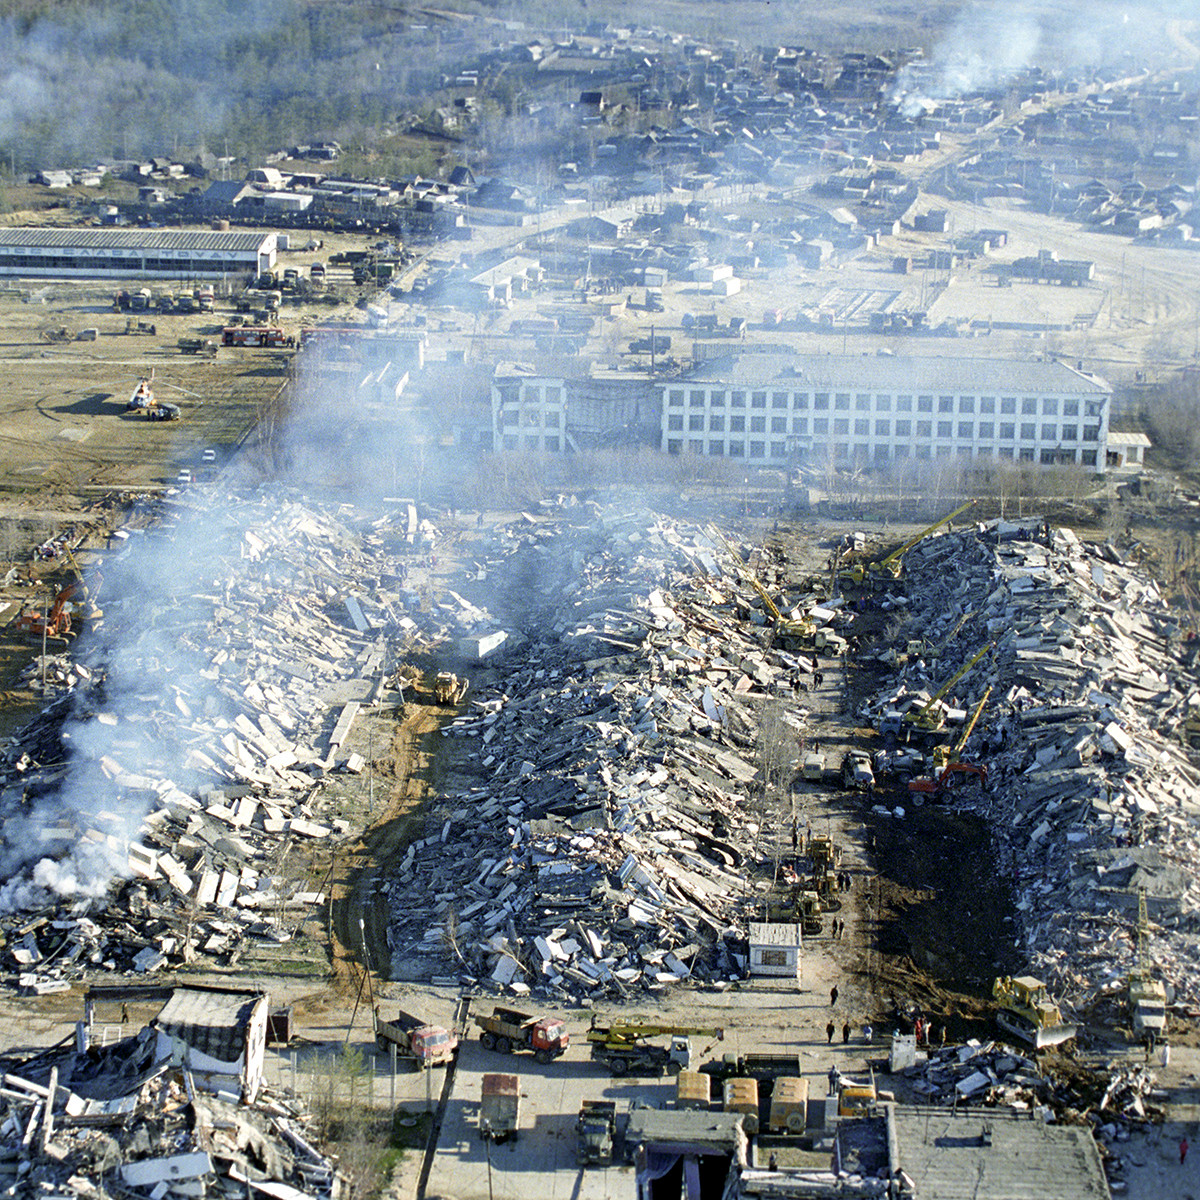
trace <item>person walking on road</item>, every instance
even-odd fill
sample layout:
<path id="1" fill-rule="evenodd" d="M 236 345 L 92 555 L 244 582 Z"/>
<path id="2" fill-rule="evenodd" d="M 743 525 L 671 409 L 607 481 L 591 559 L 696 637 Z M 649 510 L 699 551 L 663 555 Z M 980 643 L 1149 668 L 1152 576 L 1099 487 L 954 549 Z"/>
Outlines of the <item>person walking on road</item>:
<path id="1" fill-rule="evenodd" d="M 851 1026 L 848 1020 L 843 1023 L 842 1030 L 842 1040 L 844 1045 L 849 1043 L 851 1030 Z"/>
<path id="2" fill-rule="evenodd" d="M 832 1045 L 832 1041 L 835 1031 L 835 1023 L 831 1018 L 827 1023 L 826 1029 L 827 1035 L 827 1043 Z"/>
<path id="3" fill-rule="evenodd" d="M 1180 1138 L 1178 1145 L 1180 1166 L 1182 1167 L 1185 1163 L 1189 1148 L 1189 1143 L 1186 1134 Z"/>
<path id="4" fill-rule="evenodd" d="M 839 995 L 839 989 L 836 984 L 832 986 L 830 993 L 830 1003 L 831 1007 L 836 1007 Z"/>

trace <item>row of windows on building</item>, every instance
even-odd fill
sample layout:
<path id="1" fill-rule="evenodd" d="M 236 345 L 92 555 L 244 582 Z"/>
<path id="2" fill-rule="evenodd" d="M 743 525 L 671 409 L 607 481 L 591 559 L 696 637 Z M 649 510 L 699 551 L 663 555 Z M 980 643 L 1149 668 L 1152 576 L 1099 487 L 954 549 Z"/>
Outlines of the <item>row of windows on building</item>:
<path id="1" fill-rule="evenodd" d="M 794 457 L 800 461 L 824 461 L 831 454 L 835 461 L 884 464 L 912 458 L 920 460 L 957 456 L 1036 462 L 1046 465 L 1073 464 L 1096 467 L 1099 452 L 1095 449 L 1016 447 L 1011 446 L 974 448 L 920 445 L 916 447 L 833 443 L 828 446 L 798 451 Z M 789 461 L 792 457 L 785 441 L 689 439 L 667 438 L 666 449 L 671 455 L 688 454 L 778 462 Z M 514 444 L 505 448 L 517 449 L 514 438 Z M 534 438 L 529 448 L 536 448 Z"/>
<path id="2" fill-rule="evenodd" d="M 218 261 L 209 258 L 196 260 L 180 257 L 159 258 L 138 256 L 110 257 L 32 255 L 0 251 L 0 270 L 102 270 L 135 274 L 146 271 L 163 272 L 183 275 L 254 269 L 258 259 L 248 257 L 240 261 L 233 259 Z"/>
<path id="3" fill-rule="evenodd" d="M 847 436 L 907 439 L 911 438 L 968 441 L 998 439 L 1002 441 L 1095 442 L 1099 440 L 1100 425 L 1088 425 L 1028 422 L 956 421 L 947 418 L 939 421 L 883 418 L 817 418 L 791 417 L 783 416 L 757 416 L 709 411 L 667 414 L 667 432 L 766 432 L 807 437 Z"/>
<path id="4" fill-rule="evenodd" d="M 1085 416 L 1099 416 L 1104 407 L 1104 400 L 1081 401 L 1077 398 L 1004 396 L 853 394 L 849 393 L 723 390 L 719 389 L 667 389 L 667 408 L 740 408 L 806 411 L 832 410 L 882 413 L 893 412 L 1022 415 L 1079 417 L 1082 409 Z"/>
<path id="5" fill-rule="evenodd" d="M 518 409 L 514 408 L 502 408 L 499 414 L 499 425 L 504 428 L 516 426 L 557 428 L 560 427 L 562 415 L 561 410 L 553 410 L 545 411 L 535 408 Z"/>
<path id="6" fill-rule="evenodd" d="M 556 453 L 561 451 L 561 442 L 559 437 L 554 435 L 541 436 L 537 435 L 526 435 L 523 439 L 520 435 L 512 434 L 506 434 L 501 437 L 500 445 L 503 450 L 512 451 L 522 450 L 531 451 L 542 451 Z"/>

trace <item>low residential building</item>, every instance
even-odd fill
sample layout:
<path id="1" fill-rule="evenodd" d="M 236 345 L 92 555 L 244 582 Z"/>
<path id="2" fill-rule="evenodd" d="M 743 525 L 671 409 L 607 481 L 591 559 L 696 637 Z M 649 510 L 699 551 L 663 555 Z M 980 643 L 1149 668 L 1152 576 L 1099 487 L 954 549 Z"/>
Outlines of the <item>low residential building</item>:
<path id="1" fill-rule="evenodd" d="M 158 1034 L 158 1059 L 170 1057 L 172 1063 L 187 1069 L 193 1082 L 206 1090 L 229 1094 L 252 1104 L 263 1081 L 269 1001 L 266 993 L 207 987 L 178 987 L 150 1025 Z"/>
<path id="2" fill-rule="evenodd" d="M 1110 430 L 1107 447 L 1107 462 L 1109 467 L 1117 468 L 1124 467 L 1131 468 L 1144 466 L 1144 452 L 1151 447 L 1151 442 L 1147 435 L 1139 432 Z"/>
<path id="3" fill-rule="evenodd" d="M 1111 388 L 1103 379 L 1059 361 L 929 357 L 746 354 L 704 361 L 680 377 L 658 382 L 662 400 L 662 448 L 670 453 L 726 457 L 756 465 L 825 464 L 892 469 L 907 459 L 988 458 L 1046 464 L 1074 464 L 1100 472 L 1105 471 Z"/>

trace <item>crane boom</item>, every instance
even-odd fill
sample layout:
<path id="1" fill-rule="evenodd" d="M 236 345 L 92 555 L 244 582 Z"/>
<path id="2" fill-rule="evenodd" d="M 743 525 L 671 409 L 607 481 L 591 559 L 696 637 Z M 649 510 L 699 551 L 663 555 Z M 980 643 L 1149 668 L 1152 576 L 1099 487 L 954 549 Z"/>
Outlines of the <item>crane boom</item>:
<path id="1" fill-rule="evenodd" d="M 742 564 L 741 556 L 726 536 L 714 527 L 710 527 L 710 532 L 723 543 L 739 567 L 739 573 L 747 578 L 760 599 L 774 629 L 779 638 L 794 642 L 803 641 L 812 636 L 814 628 L 811 622 L 803 620 L 793 620 L 785 617 L 747 564 Z"/>
<path id="2" fill-rule="evenodd" d="M 996 642 L 990 642 L 983 647 L 940 688 L 926 703 L 916 710 L 912 718 L 913 723 L 927 728 L 927 723 L 934 706 L 949 692 L 952 687 L 972 669 L 981 658 L 996 646 Z"/>
<path id="3" fill-rule="evenodd" d="M 976 503 L 976 499 L 971 499 L 946 516 L 928 526 L 911 539 L 900 546 L 879 563 L 873 564 L 870 569 L 876 572 L 888 571 L 893 563 L 898 564 L 898 560 L 910 549 L 923 539 L 951 521 Z"/>
<path id="4" fill-rule="evenodd" d="M 979 719 L 990 696 L 992 688 L 990 685 L 985 691 L 983 696 L 975 708 L 961 735 L 952 747 L 947 750 L 941 747 L 935 748 L 934 753 L 935 765 L 941 767 L 960 758 Z"/>
<path id="5" fill-rule="evenodd" d="M 633 1021 L 618 1021 L 608 1025 L 594 1025 L 588 1030 L 587 1041 L 595 1043 L 601 1043 L 610 1047 L 633 1046 L 645 1039 L 660 1036 L 685 1036 L 708 1037 L 723 1040 L 723 1027 L 705 1027 Z"/>

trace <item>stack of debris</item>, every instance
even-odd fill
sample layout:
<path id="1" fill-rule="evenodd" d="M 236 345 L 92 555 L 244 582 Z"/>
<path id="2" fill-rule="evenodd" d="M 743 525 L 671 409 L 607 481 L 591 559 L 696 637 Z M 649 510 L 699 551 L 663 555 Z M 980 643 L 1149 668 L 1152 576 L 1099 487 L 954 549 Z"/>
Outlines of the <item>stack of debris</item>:
<path id="1" fill-rule="evenodd" d="M 125 540 L 120 558 L 107 564 L 106 621 L 65 672 L 68 692 L 14 739 L 0 796 L 5 838 L 0 908 L 13 962 L 27 991 L 55 990 L 87 968 L 147 972 L 204 954 L 230 966 L 251 937 L 281 942 L 321 896 L 282 879 L 279 866 L 293 840 L 331 837 L 347 828 L 323 807 L 322 777 L 346 758 L 345 743 L 360 707 L 378 697 L 401 658 L 417 650 L 496 642 L 488 609 L 455 592 L 425 603 L 406 588 L 408 543 L 387 524 L 302 503 L 292 493 L 221 499 L 198 493 L 166 507 L 172 518 Z M 540 984 L 560 997 L 615 994 L 692 978 L 715 981 L 743 975 L 746 925 L 761 897 L 743 871 L 784 842 L 786 830 L 765 843 L 744 795 L 762 788 L 755 762 L 761 704 L 774 696 L 780 713 L 777 755 L 790 764 L 805 716 L 794 683 L 812 662 L 769 646 L 760 609 L 706 533 L 655 519 L 576 504 L 553 519 L 525 517 L 492 533 L 462 590 L 504 598 L 525 620 L 522 666 L 481 691 L 446 733 L 466 741 L 463 784 L 436 807 L 392 879 L 394 972 L 410 979 L 454 972 L 519 990 Z M 111 880 L 125 880 L 118 904 L 105 904 Z M 69 904 L 58 919 L 18 916 Z"/>
<path id="2" fill-rule="evenodd" d="M 788 682 L 812 663 L 767 647 L 759 613 L 705 532 L 638 515 L 602 513 L 586 526 L 524 524 L 501 532 L 483 569 L 504 588 L 521 592 L 527 612 L 521 663 L 496 686 L 476 688 L 469 710 L 446 733 L 465 740 L 469 775 L 430 812 L 425 836 L 413 842 L 388 887 L 393 919 L 390 933 L 395 977 L 426 978 L 450 966 L 465 983 L 526 992 L 534 988 L 558 999 L 620 996 L 690 980 L 715 983 L 744 975 L 746 927 L 762 897 L 747 885 L 746 869 L 783 845 L 786 829 L 765 838 L 745 795 L 760 789 L 759 707 L 774 696 L 782 714 L 780 752 L 790 766 L 805 716 Z"/>
<path id="3" fill-rule="evenodd" d="M 1145 890 L 1153 925 L 1150 952 L 1182 1004 L 1200 1004 L 1200 886 L 1195 867 L 1200 846 L 1200 774 L 1179 734 L 1200 686 L 1179 619 L 1154 583 L 1108 546 L 1083 545 L 1069 530 L 1056 530 L 1042 542 L 1030 541 L 1027 529 L 995 521 L 972 530 L 927 540 L 912 549 L 906 558 L 911 625 L 931 645 L 952 634 L 935 663 L 914 658 L 901 668 L 899 685 L 878 696 L 863 714 L 871 719 L 907 698 L 926 696 L 984 645 L 994 641 L 996 650 L 965 678 L 963 700 L 976 700 L 991 686 L 990 707 L 973 736 L 991 773 L 986 791 L 963 789 L 954 804 L 977 810 L 990 822 L 1017 893 L 1023 943 L 1032 967 L 1079 1006 L 1122 983 L 1131 967 L 1138 892 Z"/>
<path id="4" fill-rule="evenodd" d="M 117 540 L 123 551 L 106 563 L 106 621 L 95 634 L 33 669 L 64 689 L 9 745 L 0 791 L 2 825 L 0 915 L 13 962 L 27 991 L 56 990 L 86 968 L 145 972 L 204 953 L 231 964 L 247 937 L 285 942 L 296 921 L 321 898 L 298 882 L 284 883 L 277 869 L 295 839 L 328 838 L 346 827 L 326 811 L 321 781 L 346 756 L 343 748 L 360 707 L 380 693 L 390 638 L 407 649 L 428 647 L 489 620 L 483 611 L 454 605 L 455 622 L 422 606 L 404 587 L 406 543 L 386 523 L 304 504 L 291 494 L 263 493 L 253 498 L 196 495 L 167 507 L 154 527 Z M 113 880 L 124 882 L 119 904 L 107 905 L 106 895 Z"/>
<path id="5" fill-rule="evenodd" d="M 169 1061 L 156 1060 L 154 1031 L 146 1027 L 136 1036 L 90 1051 L 85 1070 L 78 1069 L 81 1055 L 51 1053 L 9 1070 L 0 1089 L 0 1182 L 6 1196 L 90 1198 L 116 1194 L 157 1199 L 214 1195 L 311 1200 L 337 1195 L 342 1182 L 334 1161 L 315 1148 L 302 1104 L 286 1094 L 260 1090 L 253 1104 L 240 1103 L 194 1089 L 187 1072 L 169 1071 Z"/>
<path id="6" fill-rule="evenodd" d="M 976 1102 L 1026 1108 L 1036 1105 L 1049 1087 L 1040 1074 L 1036 1062 L 996 1042 L 981 1043 L 973 1039 L 961 1045 L 932 1050 L 904 1071 L 913 1092 L 923 1102 L 940 1105 Z"/>

